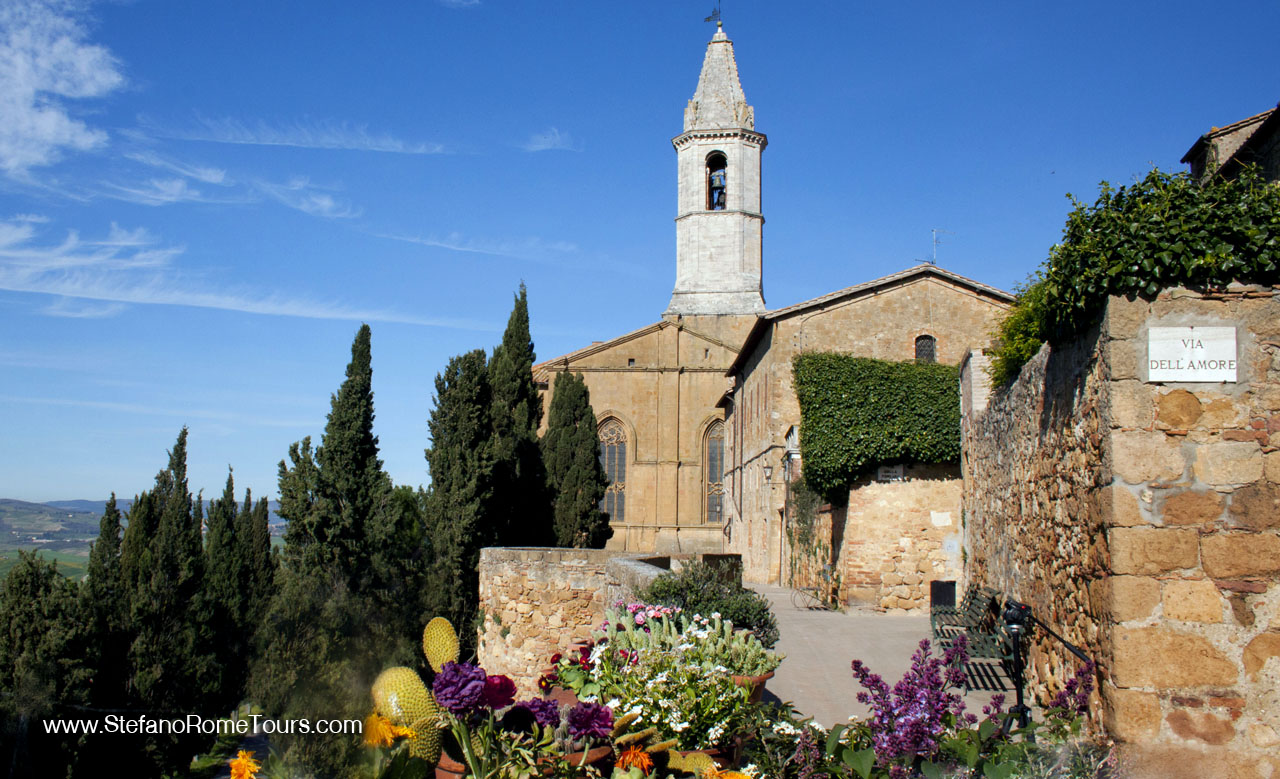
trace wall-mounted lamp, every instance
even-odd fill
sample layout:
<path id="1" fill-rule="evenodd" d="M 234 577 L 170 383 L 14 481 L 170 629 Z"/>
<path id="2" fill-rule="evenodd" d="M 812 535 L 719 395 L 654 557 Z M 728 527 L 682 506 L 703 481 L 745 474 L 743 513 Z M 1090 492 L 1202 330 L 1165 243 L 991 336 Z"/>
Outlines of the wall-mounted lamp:
<path id="1" fill-rule="evenodd" d="M 767 483 L 771 482 L 771 479 L 773 471 L 773 467 L 770 465 L 764 465 L 763 468 L 763 473 L 765 482 Z"/>

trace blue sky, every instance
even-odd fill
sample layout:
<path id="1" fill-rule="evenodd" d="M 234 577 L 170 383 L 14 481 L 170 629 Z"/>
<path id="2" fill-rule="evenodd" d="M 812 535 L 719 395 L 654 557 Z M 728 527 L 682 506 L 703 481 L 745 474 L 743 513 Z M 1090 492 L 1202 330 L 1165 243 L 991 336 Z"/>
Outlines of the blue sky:
<path id="1" fill-rule="evenodd" d="M 540 360 L 649 324 L 665 309 L 674 279 L 675 137 L 714 26 L 703 22 L 712 0 L 617 3 L 515 0 L 421 0 L 393 3 L 133 0 L 133 2 L 0 2 L 0 497 L 42 500 L 131 495 L 149 486 L 182 424 L 189 425 L 191 486 L 216 494 L 232 464 L 239 488 L 274 494 L 276 466 L 294 440 L 321 433 L 360 321 L 372 324 L 377 427 L 387 468 L 397 483 L 423 484 L 433 378 L 453 354 L 498 343 L 519 281 L 528 283 L 534 340 Z M 746 94 L 770 143 L 764 159 L 765 299 L 777 308 L 907 267 L 932 254 L 930 228 L 940 228 L 939 265 L 1006 289 L 1034 270 L 1060 235 L 1070 192 L 1092 201 L 1100 180 L 1124 183 L 1156 166 L 1172 170 L 1200 133 L 1273 107 L 1280 96 L 1273 51 L 1280 9 L 1276 2 L 1169 2 L 986 3 L 726 0 L 723 11 Z"/>

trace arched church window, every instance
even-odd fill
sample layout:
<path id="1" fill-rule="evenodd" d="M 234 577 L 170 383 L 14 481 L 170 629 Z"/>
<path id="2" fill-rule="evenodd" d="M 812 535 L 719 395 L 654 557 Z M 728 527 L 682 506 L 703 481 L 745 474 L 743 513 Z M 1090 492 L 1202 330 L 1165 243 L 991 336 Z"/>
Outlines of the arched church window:
<path id="1" fill-rule="evenodd" d="M 604 497 L 600 504 L 600 510 L 609 515 L 611 522 L 625 522 L 626 449 L 627 444 L 625 431 L 621 423 L 616 419 L 609 419 L 599 429 L 600 451 L 600 459 L 609 484 Z"/>
<path id="2" fill-rule="evenodd" d="M 704 467 L 705 521 L 708 524 L 723 524 L 724 476 L 724 424 L 716 420 L 709 428 L 705 440 Z"/>
<path id="3" fill-rule="evenodd" d="M 933 336 L 927 335 L 920 335 L 915 340 L 915 360 L 919 363 L 936 363 L 936 340 Z"/>
<path id="4" fill-rule="evenodd" d="M 707 157 L 706 165 L 707 171 L 707 210 L 724 210 L 726 206 L 727 162 L 725 155 L 719 152 L 714 152 Z"/>

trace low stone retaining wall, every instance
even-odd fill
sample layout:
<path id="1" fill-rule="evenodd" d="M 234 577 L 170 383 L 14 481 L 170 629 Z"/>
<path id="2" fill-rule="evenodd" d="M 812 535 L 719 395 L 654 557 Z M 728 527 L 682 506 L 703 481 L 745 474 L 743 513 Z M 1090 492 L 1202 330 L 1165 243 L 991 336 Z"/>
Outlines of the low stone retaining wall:
<path id="1" fill-rule="evenodd" d="M 731 569 L 740 577 L 741 565 L 738 555 L 691 555 L 667 557 L 644 556 L 608 550 L 544 548 L 486 548 L 481 551 L 479 570 L 479 605 L 482 616 L 477 658 L 489 673 L 510 675 L 523 695 L 535 693 L 537 679 L 553 654 L 562 652 L 575 642 L 588 640 L 604 619 L 606 608 L 620 601 L 628 601 L 660 575 L 690 559 L 728 559 L 737 565 Z"/>

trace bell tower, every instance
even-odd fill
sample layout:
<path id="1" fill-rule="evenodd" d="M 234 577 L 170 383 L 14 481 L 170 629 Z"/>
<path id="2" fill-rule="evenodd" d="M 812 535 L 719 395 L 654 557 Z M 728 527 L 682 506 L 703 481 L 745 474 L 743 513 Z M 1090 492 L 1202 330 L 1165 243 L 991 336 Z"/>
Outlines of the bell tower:
<path id="1" fill-rule="evenodd" d="M 677 267 L 675 287 L 666 315 L 738 315 L 764 312 L 761 277 L 763 217 L 761 207 L 761 158 L 768 138 L 754 129 L 754 109 L 747 104 L 738 75 L 732 43 L 717 22 L 717 31 L 708 45 L 697 88 L 684 113 L 684 131 L 672 140 L 678 163 Z"/>

